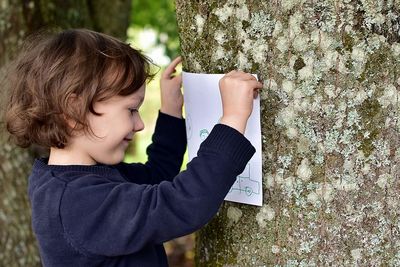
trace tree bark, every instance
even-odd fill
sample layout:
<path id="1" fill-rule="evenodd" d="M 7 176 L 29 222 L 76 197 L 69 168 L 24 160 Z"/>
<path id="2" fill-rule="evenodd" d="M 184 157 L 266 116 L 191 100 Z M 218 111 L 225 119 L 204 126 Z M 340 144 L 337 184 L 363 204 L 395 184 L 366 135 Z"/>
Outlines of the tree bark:
<path id="1" fill-rule="evenodd" d="M 265 86 L 261 92 L 261 114 L 263 153 L 263 188 L 264 204 L 262 208 L 228 202 L 223 204 L 218 214 L 207 226 L 197 233 L 196 263 L 200 266 L 400 266 L 400 123 L 399 119 L 400 75 L 400 1 L 341 0 L 303 1 L 276 0 L 270 1 L 242 0 L 210 0 L 194 1 L 176 0 L 176 11 L 185 71 L 200 73 L 225 73 L 233 69 L 239 69 L 258 74 Z"/>
<path id="2" fill-rule="evenodd" d="M 126 30 L 128 29 L 131 0 L 107 1 L 90 1 L 26 0 L 22 1 L 10 0 L 0 0 L 0 81 L 3 81 L 5 67 L 17 52 L 25 36 L 43 28 L 58 30 L 69 28 L 88 28 L 115 36 L 122 40 L 126 40 Z M 0 134 L 0 244 L 1 249 L 0 256 L 0 266 L 40 266 L 40 258 L 30 224 L 30 212 L 27 194 L 27 179 L 33 160 L 38 149 L 23 150 L 16 147 L 8 141 L 8 137 L 0 120 L 1 129 Z M 0 112 L 4 112 L 6 94 L 3 85 L 0 90 Z"/>

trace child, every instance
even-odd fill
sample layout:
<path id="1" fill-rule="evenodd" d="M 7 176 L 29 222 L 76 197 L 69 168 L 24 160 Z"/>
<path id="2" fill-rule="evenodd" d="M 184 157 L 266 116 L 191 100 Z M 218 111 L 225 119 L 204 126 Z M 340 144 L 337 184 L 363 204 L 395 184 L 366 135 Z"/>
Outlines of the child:
<path id="1" fill-rule="evenodd" d="M 32 224 L 39 246 L 43 266 L 168 266 L 162 242 L 191 233 L 204 225 L 214 216 L 228 191 L 256 150 L 243 135 L 247 120 L 251 113 L 254 91 L 263 86 L 252 75 L 239 71 L 233 71 L 224 76 L 219 83 L 223 107 L 223 115 L 199 149 L 198 156 L 189 163 L 186 171 L 179 173 L 186 146 L 186 135 L 182 109 L 181 76 L 172 76 L 181 59 L 177 58 L 167 67 L 161 78 L 161 105 L 151 145 L 147 148 L 148 160 L 146 164 L 123 164 L 124 152 L 135 133 L 145 128 L 138 112 L 144 98 L 146 80 L 151 77 L 149 60 L 133 48 L 109 36 L 84 29 L 64 31 L 37 43 L 17 59 L 10 80 L 12 88 L 6 115 L 7 128 L 12 138 L 18 145 L 26 147 L 33 143 L 51 148 L 49 157 L 35 160 L 29 180 L 29 194 L 32 210 Z"/>

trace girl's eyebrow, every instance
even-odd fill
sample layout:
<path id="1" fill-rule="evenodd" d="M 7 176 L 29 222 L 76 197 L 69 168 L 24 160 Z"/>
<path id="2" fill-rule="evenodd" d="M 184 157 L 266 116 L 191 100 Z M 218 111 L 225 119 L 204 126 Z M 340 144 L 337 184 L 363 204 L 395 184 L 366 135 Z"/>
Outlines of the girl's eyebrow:
<path id="1" fill-rule="evenodd" d="M 139 97 L 141 98 L 137 97 L 133 97 L 131 98 L 130 99 L 129 104 L 134 104 L 132 103 L 139 105 L 139 106 L 143 103 L 144 99 L 144 97 Z"/>
<path id="2" fill-rule="evenodd" d="M 141 97 L 139 102 L 139 106 L 143 104 L 142 103 L 144 102 L 144 97 Z"/>

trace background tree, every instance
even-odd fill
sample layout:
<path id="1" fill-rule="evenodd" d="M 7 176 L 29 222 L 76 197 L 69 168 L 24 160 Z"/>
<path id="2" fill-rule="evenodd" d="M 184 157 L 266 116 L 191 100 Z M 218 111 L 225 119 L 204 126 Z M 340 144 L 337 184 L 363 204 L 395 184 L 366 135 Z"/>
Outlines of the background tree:
<path id="1" fill-rule="evenodd" d="M 166 55 L 172 58 L 176 57 L 179 52 L 179 42 L 176 23 L 175 8 L 174 0 L 153 1 L 143 0 L 134 0 L 132 3 L 131 26 L 145 28 L 150 28 L 157 31 L 157 43 L 165 46 Z"/>
<path id="2" fill-rule="evenodd" d="M 8 0 L 1 0 L 0 5 L 0 80 L 7 64 L 18 51 L 24 37 L 42 28 L 52 29 L 56 31 L 67 28 L 76 28 L 83 27 L 110 34 L 124 40 L 126 39 L 126 30 L 129 24 L 131 0 L 105 1 L 86 1 L 28 0 L 24 1 Z M 22 150 L 9 143 L 3 126 L 0 130 L 0 248 L 0 266 L 40 266 L 40 259 L 30 225 L 30 218 L 29 205 L 27 197 L 27 179 L 33 160 L 35 152 L 39 149 Z M 0 88 L 0 111 L 3 112 L 5 95 L 4 87 Z"/>
<path id="3" fill-rule="evenodd" d="M 176 0 L 178 26 L 180 34 L 182 54 L 184 58 L 184 70 L 199 73 L 224 73 L 236 68 L 258 74 L 265 86 L 261 93 L 262 109 L 261 114 L 263 153 L 263 172 L 264 204 L 262 208 L 225 202 L 216 218 L 197 234 L 197 264 L 201 266 L 400 266 L 400 123 L 399 119 L 400 75 L 400 1 L 340 0 L 323 0 L 319 1 L 289 0 L 259 1 L 252 0 L 196 1 Z"/>

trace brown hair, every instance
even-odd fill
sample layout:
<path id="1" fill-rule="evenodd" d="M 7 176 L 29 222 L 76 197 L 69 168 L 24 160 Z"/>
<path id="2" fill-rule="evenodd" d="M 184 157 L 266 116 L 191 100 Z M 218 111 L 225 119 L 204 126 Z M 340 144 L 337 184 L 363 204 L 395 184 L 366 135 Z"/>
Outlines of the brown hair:
<path id="1" fill-rule="evenodd" d="M 10 93 L 5 116 L 5 121 L 7 129 L 16 145 L 27 147 L 32 144 L 37 144 L 42 146 L 64 148 L 73 130 L 91 131 L 87 121 L 87 114 L 90 112 L 101 117 L 93 108 L 95 102 L 105 100 L 116 95 L 126 96 L 135 92 L 150 78 L 154 76 L 150 69 L 152 64 L 150 60 L 132 47 L 110 36 L 84 29 L 72 29 L 53 35 L 37 38 L 28 45 L 14 62 L 7 79 L 10 89 Z M 67 120 L 76 122 L 77 126 L 72 130 Z M 79 99 L 79 105 L 71 105 L 71 99 Z"/>

